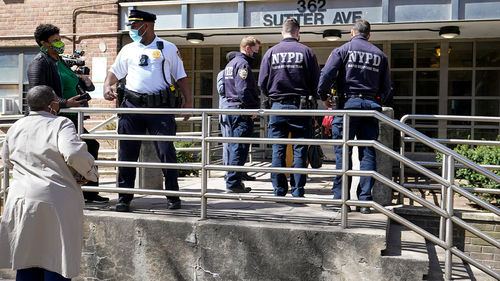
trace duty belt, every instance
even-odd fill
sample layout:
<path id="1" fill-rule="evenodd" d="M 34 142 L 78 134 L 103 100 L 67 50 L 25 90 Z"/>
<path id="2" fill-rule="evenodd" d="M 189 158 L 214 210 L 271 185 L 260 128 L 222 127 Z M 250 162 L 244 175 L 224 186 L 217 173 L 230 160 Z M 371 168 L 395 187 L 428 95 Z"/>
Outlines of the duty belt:
<path id="1" fill-rule="evenodd" d="M 133 105 L 138 106 L 142 106 L 142 104 L 146 104 L 149 107 L 158 107 L 162 105 L 166 104 L 165 97 L 159 93 L 155 94 L 136 93 L 136 92 L 126 89 L 124 91 L 124 95 L 125 99 L 129 100 Z"/>
<path id="2" fill-rule="evenodd" d="M 135 105 L 139 105 L 142 103 L 146 103 L 147 98 L 147 94 L 136 93 L 136 92 L 125 89 L 124 92 L 124 97 L 128 100 L 133 104 Z"/>
<path id="3" fill-rule="evenodd" d="M 300 104 L 300 98 L 288 98 L 290 99 L 286 99 L 275 101 L 273 101 L 273 103 L 277 103 L 285 105 L 294 105 L 299 106 Z"/>
<path id="4" fill-rule="evenodd" d="M 376 99 L 375 95 L 366 94 L 356 93 L 345 93 L 344 95 L 346 99 L 353 98 L 359 98 L 375 100 Z"/>

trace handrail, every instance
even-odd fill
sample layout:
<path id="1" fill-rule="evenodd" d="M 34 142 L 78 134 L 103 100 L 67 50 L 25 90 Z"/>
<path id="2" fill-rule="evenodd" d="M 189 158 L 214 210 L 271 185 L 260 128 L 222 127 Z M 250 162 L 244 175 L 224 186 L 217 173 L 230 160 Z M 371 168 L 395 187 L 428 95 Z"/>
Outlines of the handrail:
<path id="1" fill-rule="evenodd" d="M 202 151 L 202 163 L 159 163 L 112 161 L 95 161 L 100 166 L 117 166 L 192 169 L 201 170 L 201 180 L 202 184 L 200 192 L 172 191 L 122 188 L 82 187 L 86 191 L 100 191 L 141 194 L 169 195 L 201 198 L 201 219 L 206 218 L 207 200 L 212 198 L 242 200 L 251 200 L 281 202 L 297 202 L 317 204 L 328 204 L 341 205 L 344 211 L 349 206 L 355 206 L 372 207 L 388 217 L 406 226 L 447 251 L 445 262 L 446 269 L 445 275 L 447 280 L 451 280 L 451 257 L 452 253 L 476 266 L 495 278 L 500 278 L 499 274 L 491 270 L 453 247 L 453 223 L 464 227 L 488 241 L 494 241 L 490 237 L 453 216 L 453 198 L 446 198 L 445 204 L 440 208 L 414 194 L 401 185 L 394 182 L 375 171 L 359 171 L 346 169 L 347 165 L 343 165 L 343 169 L 318 169 L 296 168 L 260 167 L 226 166 L 210 164 L 208 157 L 211 143 L 225 142 L 242 143 L 255 143 L 264 144 L 269 143 L 292 144 L 318 144 L 343 145 L 343 161 L 347 161 L 348 146 L 371 146 L 395 159 L 401 163 L 418 171 L 439 183 L 446 192 L 447 197 L 453 196 L 454 192 L 458 192 L 467 197 L 471 196 L 480 204 L 498 215 L 500 210 L 453 184 L 453 177 L 449 171 L 453 170 L 455 161 L 473 169 L 500 183 L 499 177 L 439 143 L 399 121 L 391 119 L 376 111 L 340 110 L 267 110 L 262 109 L 250 110 L 218 109 L 138 109 L 120 108 L 116 109 L 86 108 L 70 108 L 60 110 L 66 112 L 77 113 L 79 118 L 78 134 L 84 139 L 147 140 L 187 140 L 201 143 Z M 349 176 L 369 176 L 401 193 L 437 214 L 444 220 L 446 228 L 443 235 L 436 237 L 376 203 L 370 201 L 346 200 L 347 196 L 340 199 L 290 198 L 249 194 L 223 194 L 207 192 L 207 182 L 208 172 L 213 170 L 224 171 L 257 171 L 269 173 L 286 173 L 342 175 L 345 179 Z M 382 122 L 423 143 L 445 155 L 447 160 L 443 162 L 442 166 L 449 174 L 437 175 L 420 165 L 376 141 L 348 140 L 345 133 L 342 140 L 251 138 L 223 138 L 211 136 L 211 125 L 208 121 L 210 115 L 229 114 L 266 116 L 273 115 L 296 116 L 324 116 L 331 115 L 344 117 L 344 132 L 349 128 L 349 117 L 355 116 L 374 117 Z M 141 135 L 82 134 L 83 128 L 82 124 L 83 112 L 90 114 L 182 114 L 201 115 L 202 131 L 200 136 L 163 136 Z M 347 212 L 341 212 L 343 228 L 347 227 Z M 343 180 L 343 195 L 347 192 L 347 181 Z M 500 243 L 495 242 L 491 245 L 498 247 Z M 5 176 L 8 185 L 8 169 Z"/>

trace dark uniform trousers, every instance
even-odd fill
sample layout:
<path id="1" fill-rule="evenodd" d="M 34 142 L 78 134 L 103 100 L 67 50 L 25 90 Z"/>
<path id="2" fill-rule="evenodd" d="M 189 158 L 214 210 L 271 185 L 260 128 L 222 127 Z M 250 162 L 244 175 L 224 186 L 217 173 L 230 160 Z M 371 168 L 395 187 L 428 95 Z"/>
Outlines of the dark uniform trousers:
<path id="1" fill-rule="evenodd" d="M 355 136 L 359 140 L 376 140 L 379 134 L 378 121 L 375 117 L 350 117 L 349 128 L 349 140 L 353 140 Z M 376 159 L 375 148 L 372 147 L 358 146 L 358 156 L 360 163 L 360 170 L 371 171 L 376 171 Z M 345 102 L 344 109 L 376 110 L 381 112 L 381 106 L 376 103 L 374 99 L 356 97 L 358 98 L 350 98 Z M 371 191 L 375 181 L 372 177 L 360 177 L 360 181 L 357 187 L 357 192 L 358 200 L 372 200 Z M 343 117 L 336 116 L 332 122 L 332 139 L 342 139 L 343 133 Z M 342 176 L 335 176 L 333 185 L 334 199 L 341 199 L 342 189 Z M 334 150 L 336 157 L 336 169 L 342 169 L 342 146 L 334 146 Z M 352 169 L 352 147 L 349 147 L 349 169 Z M 352 181 L 352 177 L 348 177 L 348 189 L 350 190 Z M 349 193 L 348 200 L 350 199 L 350 191 Z"/>
<path id="2" fill-rule="evenodd" d="M 228 121 L 230 128 L 229 133 L 229 137 L 252 137 L 254 128 L 254 122 L 249 115 L 228 115 Z M 250 144 L 246 143 L 229 143 L 229 165 L 238 166 L 244 166 L 249 152 Z M 243 172 L 227 171 L 226 189 L 243 188 L 241 181 L 242 181 Z M 237 107 L 229 106 L 230 109 L 234 109 Z"/>
<path id="3" fill-rule="evenodd" d="M 97 140 L 93 139 L 86 139 L 82 140 L 87 144 L 87 149 L 88 151 L 94 158 L 96 161 L 98 158 L 98 154 L 100 146 L 99 142 Z M 67 115 L 63 114 L 62 116 L 64 116 L 70 119 L 74 124 L 76 129 L 78 128 L 78 119 L 76 115 Z M 98 194 L 98 192 L 83 192 L 84 198 L 87 199 L 92 199 L 92 197 Z M 89 181 L 83 186 L 99 186 L 99 181 L 93 182 L 95 181 Z M 89 133 L 84 127 L 84 133 Z"/>
<path id="4" fill-rule="evenodd" d="M 175 135 L 177 127 L 173 114 L 121 114 L 119 120 L 118 133 L 130 135 L 142 135 L 146 134 L 146 128 L 150 135 Z M 121 140 L 119 149 L 118 158 L 119 161 L 129 161 L 133 162 L 137 161 L 140 153 L 141 141 L 131 141 Z M 172 141 L 155 141 L 154 144 L 158 157 L 162 163 L 177 163 L 176 151 Z M 136 173 L 136 168 L 132 167 L 118 167 L 119 174 L 118 179 L 119 183 L 119 187 L 134 188 Z M 179 191 L 179 187 L 177 181 L 179 172 L 178 169 L 162 169 L 165 180 L 165 190 Z M 139 106 L 134 105 L 127 100 L 125 100 L 123 107 L 128 108 L 148 108 L 144 103 Z M 131 201 L 134 197 L 133 194 L 123 194 L 119 193 L 119 200 Z M 179 201 L 179 197 L 166 196 L 174 202 Z M 165 105 L 158 108 L 168 108 Z"/>
<path id="5" fill-rule="evenodd" d="M 283 116 L 271 115 L 268 127 L 268 138 L 287 138 L 291 132 L 291 138 L 311 138 L 312 134 L 312 121 L 311 117 L 303 116 Z M 288 191 L 288 182 L 285 174 L 281 173 L 271 173 L 271 179 L 273 186 L 275 196 L 285 196 Z M 307 168 L 307 159 L 308 145 L 293 145 L 293 168 Z M 291 192 L 293 197 L 303 197 L 305 192 L 304 187 L 306 183 L 306 174 L 291 174 L 290 177 Z M 286 167 L 286 144 L 273 144 L 272 167 Z M 298 106 L 294 104 L 282 104 L 275 101 L 272 106 L 272 110 L 293 109 L 297 110 Z"/>

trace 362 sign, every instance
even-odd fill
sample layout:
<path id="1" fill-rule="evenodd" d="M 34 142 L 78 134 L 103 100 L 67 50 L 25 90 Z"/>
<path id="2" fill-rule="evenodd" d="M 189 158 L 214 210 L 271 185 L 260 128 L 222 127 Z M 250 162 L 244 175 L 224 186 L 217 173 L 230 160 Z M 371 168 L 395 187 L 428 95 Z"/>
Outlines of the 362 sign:
<path id="1" fill-rule="evenodd" d="M 317 12 L 326 12 L 326 8 L 324 8 L 326 4 L 326 0 L 317 0 L 319 1 L 311 0 L 307 1 L 303 0 L 296 1 L 299 6 L 296 10 L 300 13 L 304 13 L 308 11 L 312 13 Z"/>
<path id="2" fill-rule="evenodd" d="M 293 9 L 289 12 L 275 13 L 267 13 L 263 15 L 262 22 L 263 26 L 281 26 L 287 18 L 296 18 L 300 25 L 313 25 L 336 24 L 343 24 L 354 23 L 358 20 L 362 19 L 363 11 L 336 11 L 333 16 L 333 12 L 327 14 L 326 4 L 327 6 L 327 0 L 298 0 L 296 3 L 296 13 Z M 331 18 L 332 14 L 334 19 Z"/>

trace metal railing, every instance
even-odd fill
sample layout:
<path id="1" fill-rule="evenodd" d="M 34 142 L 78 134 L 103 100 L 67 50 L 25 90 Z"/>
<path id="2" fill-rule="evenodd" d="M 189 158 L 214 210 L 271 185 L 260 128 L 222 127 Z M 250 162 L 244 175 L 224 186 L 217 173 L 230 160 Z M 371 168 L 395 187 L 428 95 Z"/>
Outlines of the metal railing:
<path id="1" fill-rule="evenodd" d="M 500 123 L 500 117 L 470 116 L 446 115 L 422 115 L 413 114 L 409 115 L 406 115 L 401 118 L 401 122 L 405 125 L 407 121 L 414 120 L 429 120 L 436 121 L 440 120 L 449 121 L 458 121 L 481 122 Z M 438 138 L 433 140 L 444 145 L 454 144 L 481 145 L 496 146 L 500 146 L 500 141 L 457 139 L 440 139 Z M 405 180 L 407 178 L 404 164 L 400 164 L 399 181 L 401 186 L 416 189 L 439 190 L 442 189 L 434 184 L 414 184 L 406 183 Z M 404 132 L 401 132 L 400 137 L 400 154 L 404 156 L 406 152 L 405 149 L 405 144 L 410 143 L 418 143 L 419 141 L 412 137 L 407 137 Z M 481 193 L 500 194 L 500 190 L 496 189 L 465 187 L 462 189 L 476 193 Z M 429 161 L 414 161 L 422 166 L 429 167 L 438 168 L 442 167 L 442 163 Z M 500 165 L 482 165 L 478 164 L 478 166 L 488 170 L 500 170 Z M 464 164 L 456 163 L 455 166 L 456 169 L 471 168 Z M 476 172 L 480 173 L 479 171 L 475 170 Z"/>
<path id="2" fill-rule="evenodd" d="M 455 255 L 493 277 L 500 279 L 500 274 L 468 256 L 453 245 L 453 224 L 460 226 L 500 249 L 500 242 L 483 233 L 454 215 L 453 196 L 455 192 L 461 194 L 493 213 L 500 216 L 500 210 L 492 205 L 474 196 L 464 189 L 454 185 L 454 170 L 456 161 L 500 183 L 500 177 L 479 166 L 450 149 L 399 121 L 391 119 L 375 111 L 339 110 L 262 110 L 202 109 L 128 109 L 70 108 L 61 111 L 66 112 L 77 113 L 80 121 L 78 128 L 78 133 L 82 139 L 135 140 L 164 141 L 181 141 L 200 142 L 202 154 L 201 163 L 162 163 L 111 161 L 95 161 L 98 166 L 191 169 L 201 170 L 201 192 L 191 192 L 124 188 L 82 187 L 86 191 L 96 191 L 151 195 L 163 195 L 201 198 L 201 219 L 207 219 L 207 199 L 226 199 L 318 204 L 332 204 L 342 206 L 341 227 L 348 228 L 348 206 L 371 207 L 390 218 L 414 231 L 428 240 L 446 250 L 445 265 L 445 280 L 452 280 L 452 255 Z M 342 184 L 342 199 L 290 198 L 269 195 L 207 193 L 208 171 L 227 171 L 277 173 L 342 175 L 343 179 Z M 343 157 L 344 161 L 342 169 L 326 169 L 232 166 L 215 165 L 209 161 L 210 144 L 219 142 L 262 144 L 338 145 L 343 147 Z M 208 117 L 221 114 L 256 115 L 264 117 L 270 115 L 303 116 L 324 116 L 331 115 L 343 117 L 344 127 L 343 139 L 339 140 L 312 139 L 240 138 L 225 138 L 211 136 L 212 128 Z M 201 136 L 120 135 L 110 134 L 83 134 L 83 112 L 93 114 L 182 114 L 201 115 Z M 427 176 L 440 184 L 444 204 L 439 207 L 414 194 L 405 187 L 374 171 L 349 170 L 347 166 L 349 146 L 370 146 L 411 168 Z M 440 216 L 443 223 L 440 227 L 439 238 L 376 203 L 371 201 L 347 200 L 348 176 L 369 176 L 399 192 Z M 376 141 L 358 140 L 347 140 L 350 117 L 373 117 L 443 154 L 444 160 L 442 164 L 443 174 L 440 176 Z M 8 186 L 8 172 L 6 168 L 3 189 Z"/>

